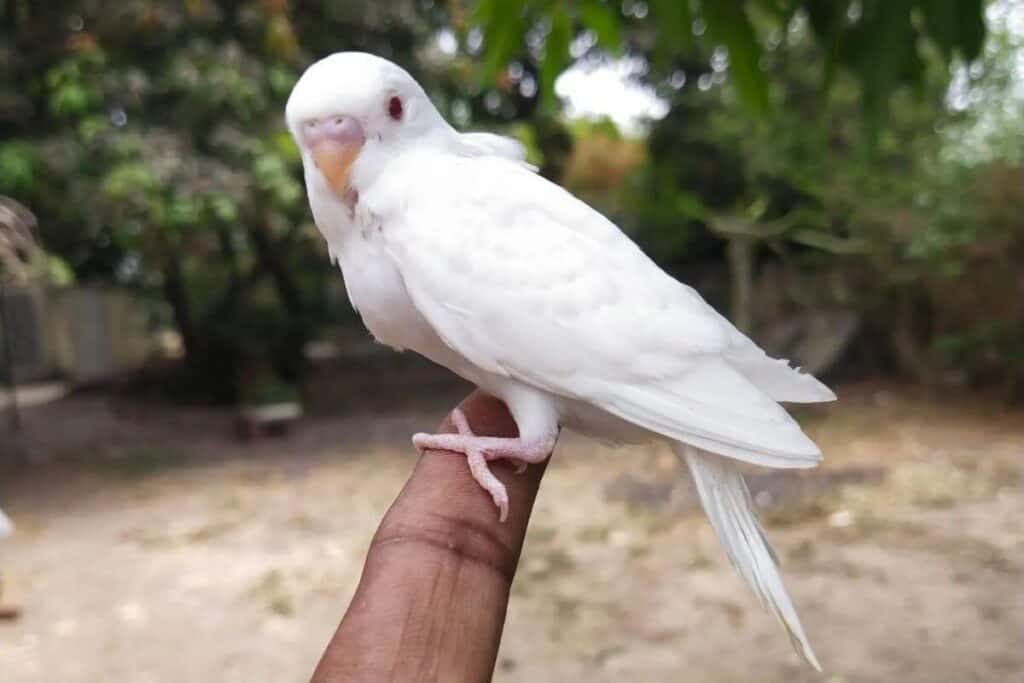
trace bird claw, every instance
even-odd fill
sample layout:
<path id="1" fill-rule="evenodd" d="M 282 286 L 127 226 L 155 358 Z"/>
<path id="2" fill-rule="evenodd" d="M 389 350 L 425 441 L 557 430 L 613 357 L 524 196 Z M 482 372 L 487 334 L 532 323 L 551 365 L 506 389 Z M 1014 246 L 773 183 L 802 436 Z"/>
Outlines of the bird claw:
<path id="1" fill-rule="evenodd" d="M 507 518 L 509 509 L 509 500 L 506 487 L 490 470 L 482 452 L 475 449 L 467 453 L 467 461 L 472 475 L 479 485 L 489 493 L 499 512 L 499 522 L 505 522 Z"/>
<path id="2" fill-rule="evenodd" d="M 422 433 L 415 433 L 412 437 L 412 442 L 418 454 L 421 455 L 430 447 L 430 440 L 433 435 L 420 432 Z"/>
<path id="3" fill-rule="evenodd" d="M 493 460 L 501 459 L 514 463 L 515 473 L 519 475 L 526 471 L 528 464 L 541 462 L 549 456 L 557 436 L 557 431 L 549 440 L 538 440 L 524 441 L 522 437 L 501 437 L 479 436 L 474 434 L 464 413 L 458 407 L 451 412 L 451 421 L 457 433 L 430 434 L 418 433 L 413 436 L 413 443 L 421 453 L 426 449 L 447 451 L 465 454 L 471 471 L 474 478 L 491 496 L 499 510 L 501 521 L 506 519 L 508 511 L 508 496 L 505 486 L 491 472 L 488 463 Z"/>
<path id="4" fill-rule="evenodd" d="M 503 522 L 507 519 L 509 508 L 509 499 L 506 487 L 491 471 L 488 464 L 488 454 L 483 448 L 475 447 L 467 442 L 476 436 L 473 432 L 465 415 L 459 408 L 455 408 L 450 416 L 457 431 L 458 440 L 451 438 L 457 435 L 417 433 L 412 438 L 413 444 L 421 455 L 426 449 L 436 449 L 460 452 L 466 455 L 470 471 L 474 479 L 491 497 L 499 512 L 499 521 Z M 519 461 L 516 465 L 516 473 L 521 474 L 526 468 L 526 463 Z"/>

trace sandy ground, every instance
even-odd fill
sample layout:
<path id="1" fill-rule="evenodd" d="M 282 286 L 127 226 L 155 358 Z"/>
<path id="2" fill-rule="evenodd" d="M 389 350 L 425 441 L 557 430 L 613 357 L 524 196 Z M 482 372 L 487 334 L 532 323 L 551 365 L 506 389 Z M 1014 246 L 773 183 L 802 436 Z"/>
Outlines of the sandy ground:
<path id="1" fill-rule="evenodd" d="M 750 483 L 783 563 L 788 584 L 827 674 L 823 678 L 801 667 L 778 626 L 735 578 L 698 510 L 689 483 L 665 448 L 612 450 L 572 437 L 561 444 L 545 480 L 515 585 L 496 681 L 1010 681 L 1024 678 L 1024 494 L 1020 489 L 1024 415 L 980 398 L 938 403 L 888 387 L 845 387 L 841 404 L 800 415 L 827 454 L 827 465 L 806 474 L 751 472 Z M 351 596 L 372 531 L 414 464 L 408 434 L 438 421 L 441 411 L 395 410 L 386 417 L 309 418 L 293 436 L 244 445 L 231 439 L 227 413 L 163 408 L 77 395 L 27 412 L 27 434 L 22 444 L 35 463 L 0 465 L 0 501 L 18 525 L 18 534 L 0 545 L 7 599 L 25 608 L 21 620 L 0 623 L 0 679 L 5 683 L 36 681 L 305 681 Z"/>

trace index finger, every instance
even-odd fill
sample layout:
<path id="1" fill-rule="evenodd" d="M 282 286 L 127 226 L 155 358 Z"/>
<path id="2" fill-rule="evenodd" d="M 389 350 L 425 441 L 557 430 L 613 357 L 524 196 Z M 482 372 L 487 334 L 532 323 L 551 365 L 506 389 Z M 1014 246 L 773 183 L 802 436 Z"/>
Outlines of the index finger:
<path id="1" fill-rule="evenodd" d="M 536 493 L 546 464 L 530 466 L 523 475 L 515 475 L 511 466 L 502 462 L 492 463 L 492 470 L 508 488 L 510 511 L 507 521 L 501 524 L 491 498 L 471 477 L 464 455 L 429 450 L 421 456 L 410 479 L 383 520 L 371 544 L 361 581 L 347 612 L 314 674 L 314 681 L 390 680 L 488 680 L 493 671 L 510 591 Z M 503 403 L 477 391 L 460 404 L 476 434 L 495 436 L 517 436 L 515 424 Z M 448 419 L 441 426 L 441 431 L 455 431 Z"/>

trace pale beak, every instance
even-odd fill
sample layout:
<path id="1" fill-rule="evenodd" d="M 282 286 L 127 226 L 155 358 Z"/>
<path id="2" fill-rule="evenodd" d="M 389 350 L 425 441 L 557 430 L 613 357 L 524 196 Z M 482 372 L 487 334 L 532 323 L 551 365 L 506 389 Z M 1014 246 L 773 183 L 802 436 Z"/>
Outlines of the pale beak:
<path id="1" fill-rule="evenodd" d="M 337 116 L 320 120 L 307 121 L 303 126 L 304 141 L 316 165 L 334 191 L 343 197 L 348 191 L 348 180 L 351 167 L 366 140 L 364 131 L 360 123 L 354 118 L 346 116 Z"/>

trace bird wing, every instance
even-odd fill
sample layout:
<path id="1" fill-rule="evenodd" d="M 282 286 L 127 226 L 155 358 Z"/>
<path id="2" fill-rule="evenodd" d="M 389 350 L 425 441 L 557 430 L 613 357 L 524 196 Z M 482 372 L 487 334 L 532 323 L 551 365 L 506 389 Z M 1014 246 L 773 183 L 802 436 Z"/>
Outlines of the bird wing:
<path id="1" fill-rule="evenodd" d="M 525 167 L 532 171 L 537 171 L 536 167 L 526 161 L 527 151 L 524 145 L 518 140 L 511 137 L 484 132 L 460 133 L 457 138 L 457 152 L 463 156 L 474 157 L 498 157 L 519 162 Z"/>
<path id="2" fill-rule="evenodd" d="M 396 263 L 414 303 L 445 343 L 477 366 L 492 373 L 510 377 L 555 394 L 584 401 L 651 431 L 715 452 L 764 465 L 805 468 L 817 462 L 821 453 L 792 419 L 732 356 L 748 357 L 750 342 L 688 287 L 668 276 L 611 222 L 561 188 L 506 160 L 440 155 L 428 162 L 420 158 L 415 165 L 417 191 L 404 192 L 384 231 L 388 251 Z M 802 385 L 804 376 L 791 370 L 794 385 Z"/>

